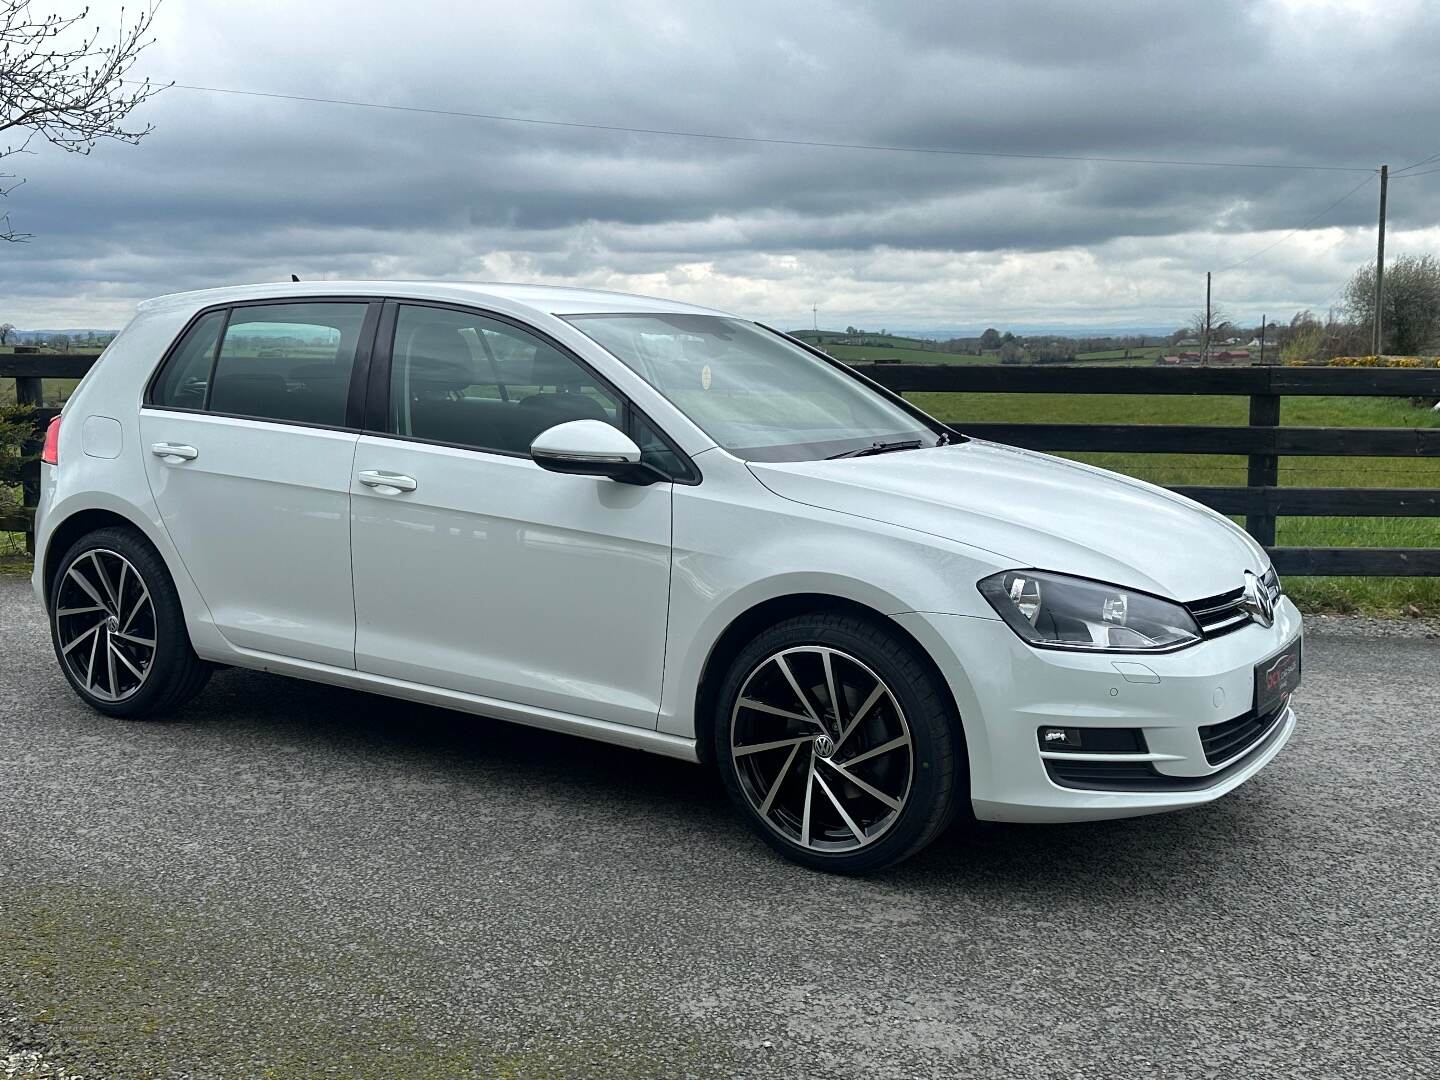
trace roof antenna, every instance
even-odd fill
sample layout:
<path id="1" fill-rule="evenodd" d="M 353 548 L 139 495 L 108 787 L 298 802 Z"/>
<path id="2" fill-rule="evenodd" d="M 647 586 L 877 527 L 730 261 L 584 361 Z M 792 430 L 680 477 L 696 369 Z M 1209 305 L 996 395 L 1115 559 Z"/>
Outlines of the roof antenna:
<path id="1" fill-rule="evenodd" d="M 293 284 L 294 283 L 298 283 L 300 280 L 296 274 L 292 273 L 290 277 Z"/>

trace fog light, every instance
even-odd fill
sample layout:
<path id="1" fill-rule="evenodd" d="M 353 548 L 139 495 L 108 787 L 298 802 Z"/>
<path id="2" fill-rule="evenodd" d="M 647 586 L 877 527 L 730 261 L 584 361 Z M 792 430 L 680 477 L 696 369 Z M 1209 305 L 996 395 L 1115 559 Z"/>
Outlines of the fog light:
<path id="1" fill-rule="evenodd" d="M 1142 730 L 1129 728 L 1076 727 L 1042 726 L 1038 728 L 1037 736 L 1040 750 L 1054 752 L 1100 754 L 1113 753 L 1144 753 L 1148 749 Z"/>
<path id="2" fill-rule="evenodd" d="M 1042 748 L 1052 750 L 1077 750 L 1083 747 L 1081 730 L 1077 728 L 1047 727 L 1040 727 L 1039 732 L 1039 740 Z"/>

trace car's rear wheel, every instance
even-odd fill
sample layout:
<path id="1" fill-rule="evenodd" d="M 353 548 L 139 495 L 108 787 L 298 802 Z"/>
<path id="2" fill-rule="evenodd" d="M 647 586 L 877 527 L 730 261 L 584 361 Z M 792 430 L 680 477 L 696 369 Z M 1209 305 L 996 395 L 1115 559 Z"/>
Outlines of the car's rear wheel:
<path id="1" fill-rule="evenodd" d="M 144 537 L 125 528 L 106 528 L 91 532 L 74 543 L 63 555 L 51 585 L 49 609 L 54 649 L 67 680 L 86 703 L 107 715 L 136 718 L 173 711 L 201 691 L 211 670 L 192 650 L 177 593 L 161 557 Z"/>
<path id="2" fill-rule="evenodd" d="M 716 757 L 732 797 L 767 842 L 798 863 L 839 872 L 862 873 L 891 865 L 921 850 L 950 823 L 965 787 L 963 740 L 945 687 L 910 644 L 882 625 L 848 615 L 820 614 L 789 619 L 762 633 L 736 657 L 719 693 L 715 719 Z"/>

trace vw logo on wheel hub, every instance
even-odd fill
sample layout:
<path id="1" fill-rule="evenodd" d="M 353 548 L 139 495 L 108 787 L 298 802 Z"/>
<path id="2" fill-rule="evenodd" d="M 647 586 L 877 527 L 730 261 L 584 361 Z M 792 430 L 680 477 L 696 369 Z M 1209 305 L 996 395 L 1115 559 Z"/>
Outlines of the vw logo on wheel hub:
<path id="1" fill-rule="evenodd" d="M 814 744 L 814 748 L 817 755 L 823 758 L 829 758 L 833 753 L 835 749 L 835 743 L 831 736 L 827 734 L 822 734 L 816 737 Z"/>

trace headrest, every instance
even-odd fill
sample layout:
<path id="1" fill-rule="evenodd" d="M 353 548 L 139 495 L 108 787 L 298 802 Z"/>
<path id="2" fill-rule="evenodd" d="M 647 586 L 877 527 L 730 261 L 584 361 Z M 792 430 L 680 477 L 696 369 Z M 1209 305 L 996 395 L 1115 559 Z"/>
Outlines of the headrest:
<path id="1" fill-rule="evenodd" d="M 407 364 L 409 385 L 429 389 L 461 389 L 473 385 L 497 382 L 492 366 L 486 358 L 474 356 L 466 339 L 457 328 L 430 323 L 416 328 L 403 348 L 396 347 L 397 361 Z"/>
<path id="2" fill-rule="evenodd" d="M 536 342 L 527 377 L 522 381 L 519 377 L 510 380 L 518 384 L 541 386 L 567 386 L 589 381 L 583 370 L 571 360 L 547 344 Z"/>

